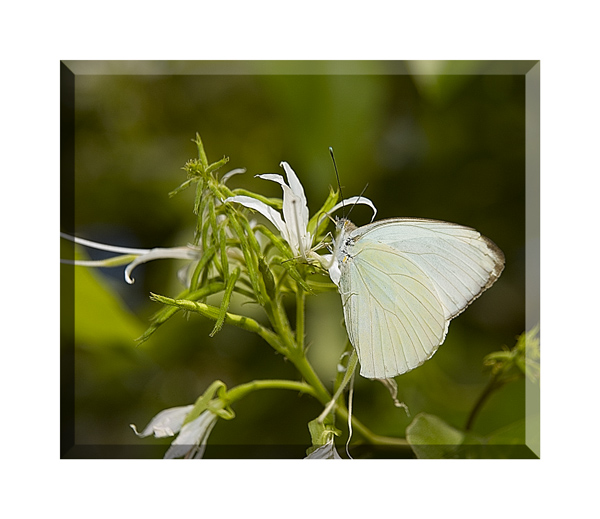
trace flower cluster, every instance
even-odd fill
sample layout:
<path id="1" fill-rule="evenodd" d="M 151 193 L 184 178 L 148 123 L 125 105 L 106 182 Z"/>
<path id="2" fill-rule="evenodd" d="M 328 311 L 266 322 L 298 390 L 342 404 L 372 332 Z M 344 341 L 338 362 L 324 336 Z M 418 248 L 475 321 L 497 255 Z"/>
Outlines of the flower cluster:
<path id="1" fill-rule="evenodd" d="M 61 233 L 62 237 L 83 246 L 115 253 L 114 257 L 102 260 L 72 260 L 63 262 L 88 267 L 106 267 L 125 266 L 124 276 L 127 283 L 133 283 L 132 271 L 141 264 L 157 259 L 182 259 L 190 262 L 186 272 L 184 290 L 175 299 L 152 293 L 152 299 L 165 305 L 151 320 L 150 326 L 139 341 L 144 341 L 179 310 L 195 312 L 216 322 L 211 336 L 225 323 L 256 333 L 278 352 L 293 362 L 305 382 L 285 381 L 254 381 L 227 392 L 220 381 L 215 382 L 195 404 L 167 409 L 157 414 L 141 432 L 131 425 L 135 433 L 141 438 L 153 435 L 158 438 L 175 437 L 164 458 L 201 458 L 210 434 L 219 417 L 228 420 L 235 417 L 228 404 L 251 391 L 264 387 L 291 389 L 311 394 L 326 406 L 331 403 L 331 397 L 307 361 L 304 340 L 304 294 L 311 293 L 316 285 L 309 275 L 317 270 L 327 271 L 332 263 L 332 254 L 316 252 L 326 244 L 328 217 L 338 209 L 356 204 L 366 204 L 376 212 L 373 202 L 362 196 L 338 201 L 338 193 L 332 191 L 319 211 L 310 216 L 304 187 L 288 162 L 280 162 L 286 176 L 271 174 L 256 175 L 261 179 L 278 183 L 282 189 L 282 199 L 273 199 L 241 189 L 230 189 L 226 184 L 228 179 L 246 170 L 235 169 L 218 178 L 215 174 L 228 158 L 209 165 L 201 140 L 196 137 L 200 158 L 189 161 L 184 167 L 188 177 L 171 195 L 193 186 L 197 187 L 193 213 L 197 216 L 193 243 L 184 246 L 169 248 L 137 249 L 103 244 Z M 229 310 L 230 299 L 235 292 L 262 306 L 270 326 L 266 326 L 249 317 L 232 314 Z M 329 430 L 315 441 L 308 458 L 340 458 L 335 447 L 334 434 Z M 296 328 L 291 328 L 281 297 L 283 293 L 296 295 Z M 251 218 L 247 210 L 256 211 L 275 227 L 277 232 Z M 222 304 L 217 308 L 205 302 L 208 295 L 222 293 Z"/>

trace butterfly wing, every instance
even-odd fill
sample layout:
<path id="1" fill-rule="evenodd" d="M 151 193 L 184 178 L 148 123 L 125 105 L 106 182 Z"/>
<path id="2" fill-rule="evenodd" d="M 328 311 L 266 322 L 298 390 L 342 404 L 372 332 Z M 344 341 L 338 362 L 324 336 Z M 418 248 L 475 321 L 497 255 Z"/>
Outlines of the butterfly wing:
<path id="1" fill-rule="evenodd" d="M 341 258 L 341 275 L 340 287 L 344 304 L 344 311 L 350 339 L 357 350 L 361 364 L 361 375 L 371 378 L 389 378 L 415 368 L 433 355 L 444 339 L 451 319 L 460 313 L 498 278 L 504 266 L 504 256 L 495 244 L 473 229 L 455 224 L 431 220 L 397 218 L 374 223 L 350 232 L 346 259 Z"/>
<path id="2" fill-rule="evenodd" d="M 387 245 L 369 243 L 352 248 L 355 256 L 344 265 L 340 282 L 345 318 L 350 340 L 357 350 L 361 367 L 361 375 L 370 378 L 390 378 L 415 368 L 430 358 L 444 339 L 447 328 L 447 321 L 435 288 L 425 273 L 415 264 Z"/>
<path id="3" fill-rule="evenodd" d="M 351 236 L 363 242 L 372 242 L 388 245 L 419 266 L 432 281 L 443 305 L 446 318 L 451 319 L 459 314 L 475 299 L 498 279 L 504 267 L 504 256 L 501 250 L 490 240 L 474 229 L 456 224 L 441 221 L 410 218 L 399 218 L 380 221 L 357 229 Z"/>

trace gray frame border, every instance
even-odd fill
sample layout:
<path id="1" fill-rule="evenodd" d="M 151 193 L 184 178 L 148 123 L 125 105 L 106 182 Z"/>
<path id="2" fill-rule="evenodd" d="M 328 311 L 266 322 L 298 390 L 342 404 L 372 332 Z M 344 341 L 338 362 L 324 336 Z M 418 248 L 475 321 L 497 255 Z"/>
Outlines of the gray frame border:
<path id="1" fill-rule="evenodd" d="M 526 113 L 526 208 L 525 212 L 526 224 L 526 239 L 525 262 L 526 282 L 525 286 L 526 294 L 525 330 L 529 331 L 540 324 L 540 166 L 540 140 L 541 136 L 540 127 L 541 108 L 540 99 L 540 65 L 538 61 L 527 73 L 525 77 Z M 526 445 L 540 458 L 540 382 L 532 382 L 526 378 Z"/>
<path id="2" fill-rule="evenodd" d="M 383 75 L 387 74 L 438 75 L 525 75 L 526 171 L 525 177 L 526 195 L 526 256 L 525 319 L 526 331 L 540 324 L 540 112 L 540 60 L 511 60 L 391 61 L 317 61 L 312 60 L 292 61 L 160 61 L 62 60 L 61 62 L 75 77 L 79 75 L 246 75 L 275 75 L 370 74 Z M 540 383 L 526 380 L 526 445 L 539 459 L 540 455 Z"/>

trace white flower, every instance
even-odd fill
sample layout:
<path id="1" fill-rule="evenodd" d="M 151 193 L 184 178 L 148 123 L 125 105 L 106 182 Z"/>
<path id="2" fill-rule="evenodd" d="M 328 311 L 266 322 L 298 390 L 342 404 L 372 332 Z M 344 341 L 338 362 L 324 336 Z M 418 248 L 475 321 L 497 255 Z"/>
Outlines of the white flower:
<path id="1" fill-rule="evenodd" d="M 235 202 L 259 212 L 273 223 L 290 246 L 293 253 L 305 259 L 312 246 L 312 236 L 307 230 L 309 219 L 309 213 L 303 187 L 298 178 L 287 162 L 280 162 L 286 173 L 289 186 L 281 175 L 275 174 L 256 175 L 260 178 L 273 181 L 279 183 L 283 190 L 283 219 L 281 214 L 263 202 L 249 196 L 239 195 L 227 198 L 224 202 Z"/>
<path id="2" fill-rule="evenodd" d="M 306 457 L 303 459 L 343 459 L 339 455 L 335 446 L 334 439 L 334 435 L 331 435 L 328 441 L 323 445 L 319 447 Z"/>
<path id="3" fill-rule="evenodd" d="M 190 459 L 199 459 L 203 456 L 206 446 L 208 438 L 216 422 L 218 417 L 210 411 L 206 410 L 197 418 L 183 426 L 177 438 L 172 442 L 171 446 L 164 456 L 165 459 L 171 459 L 183 457 Z"/>
<path id="4" fill-rule="evenodd" d="M 187 415 L 193 407 L 193 405 L 189 405 L 167 409 L 160 412 L 155 416 L 140 434 L 134 424 L 130 424 L 136 435 L 141 438 L 153 435 L 158 438 L 173 436 L 180 430 Z"/>
<path id="5" fill-rule="evenodd" d="M 302 185 L 294 171 L 285 160 L 279 164 L 287 174 L 288 184 L 280 174 L 269 174 L 257 175 L 257 177 L 279 183 L 283 191 L 283 219 L 281 214 L 265 203 L 249 196 L 239 195 L 227 198 L 224 202 L 235 202 L 259 212 L 273 223 L 290 246 L 294 254 L 303 259 L 315 258 L 322 262 L 321 257 L 312 253 L 313 237 L 308 230 L 309 214 L 305 193 Z M 329 213 L 333 212 L 342 207 L 358 203 L 369 205 L 376 214 L 376 208 L 371 201 L 364 197 L 352 197 L 337 204 Z"/>
<path id="6" fill-rule="evenodd" d="M 131 276 L 132 271 L 140 264 L 157 259 L 179 259 L 198 260 L 201 255 L 200 249 L 190 246 L 167 248 L 139 249 L 119 247 L 95 242 L 68 235 L 64 233 L 60 233 L 61 237 L 69 240 L 81 245 L 97 249 L 121 254 L 121 256 L 110 258 L 103 260 L 65 260 L 61 259 L 61 263 L 66 263 L 79 266 L 96 267 L 109 267 L 127 264 L 125 271 L 125 279 L 129 284 L 133 284 L 135 280 Z M 130 261 L 133 255 L 134 259 Z"/>
<path id="7" fill-rule="evenodd" d="M 190 459 L 201 459 L 205 450 L 208 438 L 218 418 L 215 414 L 208 410 L 203 411 L 198 417 L 183 426 L 184 419 L 195 405 L 176 407 L 162 411 L 154 417 L 142 433 L 138 433 L 134 424 L 130 425 L 138 437 L 144 437 L 154 434 L 157 438 L 172 436 L 179 432 L 177 437 L 173 442 L 163 458 L 171 459 L 184 457 Z"/>

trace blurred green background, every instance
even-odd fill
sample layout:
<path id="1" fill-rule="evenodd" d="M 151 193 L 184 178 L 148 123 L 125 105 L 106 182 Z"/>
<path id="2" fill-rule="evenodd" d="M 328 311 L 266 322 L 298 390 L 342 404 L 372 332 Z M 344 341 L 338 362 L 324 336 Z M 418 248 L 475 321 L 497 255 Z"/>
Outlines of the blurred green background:
<path id="1" fill-rule="evenodd" d="M 311 213 L 320 207 L 335 179 L 327 147 L 334 148 L 345 197 L 358 195 L 368 183 L 366 194 L 378 207 L 377 219 L 401 216 L 433 218 L 472 226 L 494 241 L 506 254 L 506 269 L 497 283 L 452 323 L 446 340 L 432 359 L 414 371 L 397 378 L 400 399 L 407 403 L 413 416 L 422 411 L 435 414 L 460 430 L 488 378 L 482 367 L 483 356 L 506 345 L 512 347 L 525 326 L 525 70 L 518 62 L 499 73 L 487 62 L 348 62 L 290 63 L 246 62 L 65 62 L 75 73 L 75 188 L 74 207 L 76 236 L 114 245 L 145 248 L 174 246 L 192 242 L 194 221 L 192 190 L 171 198 L 166 195 L 184 180 L 183 164 L 197 153 L 191 139 L 200 132 L 210 161 L 230 156 L 229 168 L 246 167 L 247 174 L 230 179 L 229 187 L 242 187 L 280 197 L 280 186 L 252 177 L 262 173 L 280 173 L 279 162 L 286 159 L 304 183 Z M 169 441 L 136 438 L 128 426 L 132 422 L 143 428 L 160 409 L 192 403 L 214 379 L 220 379 L 230 387 L 259 378 L 298 378 L 294 368 L 253 334 L 227 327 L 210 339 L 211 323 L 197 315 L 178 314 L 139 348 L 133 340 L 144 331 L 148 317 L 161 307 L 148 299 L 149 291 L 172 296 L 183 290 L 175 275 L 181 263 L 164 259 L 137 268 L 132 287 L 123 281 L 123 268 L 94 270 L 63 266 L 63 275 L 75 275 L 75 330 L 63 329 L 63 339 L 75 344 L 75 442 L 79 445 L 158 445 L 151 455 L 162 456 Z M 206 458 L 229 455 L 216 445 L 240 445 L 227 452 L 236 457 L 278 456 L 262 446 L 282 445 L 281 456 L 302 455 L 311 442 L 306 424 L 322 411 L 316 400 L 287 391 L 261 391 L 235 404 L 236 419 L 218 422 L 209 440 Z M 312 363 L 330 388 L 345 340 L 340 297 L 335 292 L 308 298 L 307 335 Z M 379 383 L 356 377 L 354 414 L 376 433 L 402 437 L 410 419 L 392 403 L 387 389 Z M 524 383 L 514 383 L 492 397 L 475 423 L 474 432 L 485 434 L 524 418 Z M 359 226 L 370 222 L 370 210 L 356 206 L 351 219 Z M 261 317 L 256 308 L 236 302 L 235 311 Z M 100 252 L 87 250 L 91 258 L 106 257 Z"/>

